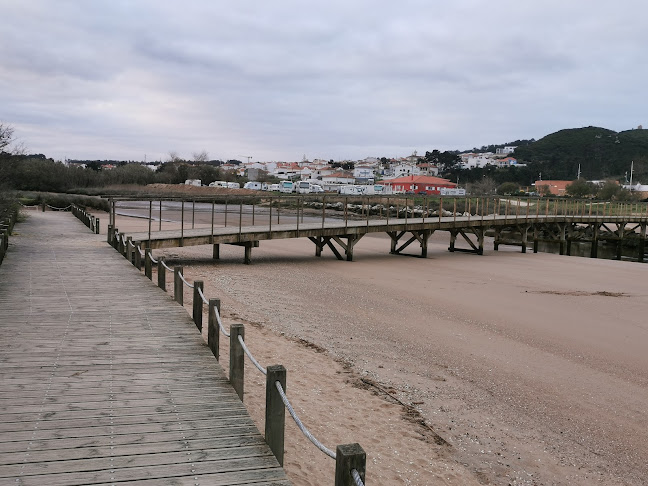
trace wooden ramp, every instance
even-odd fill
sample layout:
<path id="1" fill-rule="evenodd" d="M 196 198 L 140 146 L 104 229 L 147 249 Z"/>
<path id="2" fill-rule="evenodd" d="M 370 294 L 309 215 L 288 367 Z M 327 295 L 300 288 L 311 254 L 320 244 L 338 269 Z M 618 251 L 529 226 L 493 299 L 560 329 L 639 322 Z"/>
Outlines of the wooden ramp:
<path id="1" fill-rule="evenodd" d="M 282 486 L 290 484 L 184 308 L 180 307 L 105 243 L 105 236 L 94 235 L 69 213 L 30 213 L 26 222 L 16 225 L 17 234 L 0 269 L 0 485 L 78 485 L 82 484 L 195 485 L 248 485 Z"/>

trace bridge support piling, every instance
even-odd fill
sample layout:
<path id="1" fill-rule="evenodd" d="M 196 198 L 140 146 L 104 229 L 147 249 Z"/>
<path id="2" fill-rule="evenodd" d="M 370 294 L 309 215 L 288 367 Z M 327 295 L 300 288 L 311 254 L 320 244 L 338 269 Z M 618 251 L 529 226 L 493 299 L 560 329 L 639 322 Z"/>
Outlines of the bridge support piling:
<path id="1" fill-rule="evenodd" d="M 645 252 L 646 236 L 647 224 L 645 223 L 641 223 L 640 236 L 640 238 L 638 246 L 638 262 L 644 262 Z"/>
<path id="2" fill-rule="evenodd" d="M 353 261 L 353 250 L 355 245 L 360 239 L 360 237 L 350 236 L 347 238 L 346 253 L 346 260 L 349 261 Z"/>
<path id="3" fill-rule="evenodd" d="M 215 261 L 216 260 L 220 259 L 220 244 L 213 244 L 213 253 L 212 257 Z"/>
<path id="4" fill-rule="evenodd" d="M 286 370 L 284 366 L 280 365 L 272 365 L 267 367 L 266 388 L 265 429 L 265 440 L 281 466 L 283 466 L 284 452 L 285 412 L 285 406 L 276 385 L 277 380 L 280 384 L 286 393 Z"/>
<path id="5" fill-rule="evenodd" d="M 203 310 L 203 301 L 199 291 L 203 291 L 204 287 L 203 281 L 195 280 L 194 283 L 193 295 L 192 308 L 192 317 L 195 324 L 199 331 L 202 332 Z"/>
<path id="6" fill-rule="evenodd" d="M 317 257 L 321 257 L 322 251 L 326 243 L 325 242 L 324 237 L 320 236 L 317 236 L 313 237 L 308 237 L 309 240 L 314 243 L 316 247 L 315 252 L 315 256 Z"/>
<path id="7" fill-rule="evenodd" d="M 618 234 L 618 238 L 616 248 L 616 258 L 617 260 L 621 260 L 622 255 L 622 251 L 625 235 L 625 229 L 626 223 L 622 222 L 617 224 L 618 228 L 617 232 Z"/>
<path id="8" fill-rule="evenodd" d="M 497 227 L 495 228 L 494 245 L 494 251 L 498 251 L 499 249 L 499 242 L 501 238 L 501 228 Z"/>
<path id="9" fill-rule="evenodd" d="M 450 242 L 448 250 L 451 252 L 455 252 L 456 239 L 458 232 L 458 230 L 450 230 Z"/>
<path id="10" fill-rule="evenodd" d="M 592 238 L 590 254 L 590 258 L 597 258 L 598 254 L 598 246 L 599 242 L 600 228 L 599 223 L 595 223 L 592 227 Z"/>
<path id="11" fill-rule="evenodd" d="M 518 229 L 520 231 L 521 237 L 521 251 L 522 253 L 526 253 L 527 249 L 528 239 L 528 235 L 529 227 L 525 225 L 526 226 L 519 226 Z"/>
<path id="12" fill-rule="evenodd" d="M 559 252 L 560 255 L 564 255 L 566 251 L 566 224 L 562 223 L 564 224 L 558 224 L 559 232 L 559 243 L 560 247 Z"/>
<path id="13" fill-rule="evenodd" d="M 220 312 L 221 304 L 220 299 L 209 299 L 208 312 L 208 345 L 217 361 L 219 360 L 220 330 L 216 315 L 217 312 L 220 317 Z"/>
<path id="14" fill-rule="evenodd" d="M 244 264 L 248 265 L 251 264 L 251 255 L 253 244 L 253 242 L 246 242 L 244 246 L 245 251 L 244 256 Z"/>
<path id="15" fill-rule="evenodd" d="M 244 341 L 245 334 L 243 324 L 232 324 L 230 328 L 230 383 L 235 390 L 241 401 L 243 401 L 244 395 L 244 360 L 245 356 L 244 351 L 238 339 L 239 334 Z"/>

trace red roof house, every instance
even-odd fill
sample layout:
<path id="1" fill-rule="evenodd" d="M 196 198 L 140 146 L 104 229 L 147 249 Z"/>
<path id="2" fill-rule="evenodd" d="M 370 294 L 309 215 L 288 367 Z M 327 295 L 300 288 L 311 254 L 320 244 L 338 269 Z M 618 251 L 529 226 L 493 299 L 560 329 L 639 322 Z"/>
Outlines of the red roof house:
<path id="1" fill-rule="evenodd" d="M 392 193 L 412 193 L 430 195 L 439 195 L 442 188 L 456 188 L 457 184 L 449 180 L 437 177 L 419 175 L 421 176 L 408 176 L 380 181 L 381 184 L 391 187 Z"/>

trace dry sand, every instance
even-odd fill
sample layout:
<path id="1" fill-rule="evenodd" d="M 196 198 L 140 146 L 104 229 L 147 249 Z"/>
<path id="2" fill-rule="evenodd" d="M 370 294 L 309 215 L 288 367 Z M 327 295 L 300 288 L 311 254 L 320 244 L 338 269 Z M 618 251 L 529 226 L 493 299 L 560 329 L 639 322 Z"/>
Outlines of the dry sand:
<path id="1" fill-rule="evenodd" d="M 322 258 L 314 258 L 314 245 L 305 239 L 265 241 L 252 253 L 253 265 L 242 265 L 243 248 L 222 244 L 220 261 L 212 262 L 210 246 L 154 251 L 183 263 L 188 280 L 205 280 L 205 295 L 222 299 L 225 324 L 246 323 L 246 343 L 263 365 L 282 364 L 288 369 L 288 395 L 306 426 L 327 446 L 358 441 L 367 452 L 367 483 L 373 485 L 499 484 L 532 485 L 646 484 L 648 443 L 648 265 L 545 254 L 520 254 L 519 249 L 487 250 L 483 256 L 447 252 L 447 233 L 434 234 L 427 259 L 388 255 L 389 239 L 384 236 L 366 236 L 355 246 L 355 262 L 338 261 L 326 250 Z M 332 485 L 334 462 L 311 445 L 287 416 L 285 468 L 295 485 Z M 262 431 L 265 379 L 249 362 L 246 366 L 245 403 Z M 119 217 L 118 228 L 127 232 L 143 222 Z M 227 363 L 227 343 L 221 343 L 222 363 Z M 187 292 L 184 303 L 190 312 L 191 295 Z"/>

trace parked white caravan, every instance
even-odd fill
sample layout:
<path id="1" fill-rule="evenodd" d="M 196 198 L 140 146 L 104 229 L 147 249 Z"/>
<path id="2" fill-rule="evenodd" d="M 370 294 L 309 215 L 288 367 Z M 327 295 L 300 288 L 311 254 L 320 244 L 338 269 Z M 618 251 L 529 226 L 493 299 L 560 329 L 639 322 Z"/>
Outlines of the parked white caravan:
<path id="1" fill-rule="evenodd" d="M 241 188 L 240 183 L 231 182 L 227 182 L 227 186 L 225 187 L 232 189 L 239 189 Z"/>
<path id="2" fill-rule="evenodd" d="M 321 193 L 325 190 L 318 184 L 313 183 L 309 181 L 300 181 L 295 184 L 295 192 L 302 194 L 317 193 Z"/>
<path id="3" fill-rule="evenodd" d="M 293 182 L 289 181 L 282 181 L 280 185 L 280 189 L 279 189 L 281 193 L 290 193 L 294 192 L 294 186 Z"/>
<path id="4" fill-rule="evenodd" d="M 465 196 L 466 192 L 464 188 L 446 188 L 442 187 L 441 189 L 440 187 L 440 195 L 445 196 Z"/>
<path id="5" fill-rule="evenodd" d="M 225 181 L 215 181 L 211 183 L 210 182 L 209 187 L 222 187 L 226 188 L 228 187 L 228 183 Z"/>
<path id="6" fill-rule="evenodd" d="M 340 188 L 339 193 L 342 195 L 361 195 L 365 193 L 365 190 L 366 186 L 358 185 L 341 185 Z"/>
<path id="7" fill-rule="evenodd" d="M 201 180 L 199 179 L 187 179 L 184 184 L 187 185 L 197 186 L 200 187 L 201 185 Z"/>
<path id="8" fill-rule="evenodd" d="M 258 190 L 267 191 L 268 189 L 268 185 L 264 182 L 253 181 L 249 181 L 244 184 L 243 188 L 245 189 L 254 190 Z"/>
<path id="9" fill-rule="evenodd" d="M 280 184 L 271 184 L 268 186 L 268 190 L 271 191 L 276 192 L 280 191 Z"/>

